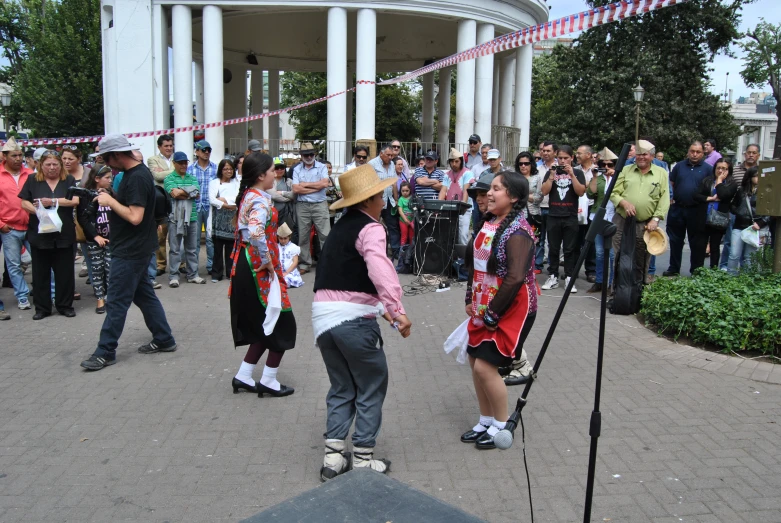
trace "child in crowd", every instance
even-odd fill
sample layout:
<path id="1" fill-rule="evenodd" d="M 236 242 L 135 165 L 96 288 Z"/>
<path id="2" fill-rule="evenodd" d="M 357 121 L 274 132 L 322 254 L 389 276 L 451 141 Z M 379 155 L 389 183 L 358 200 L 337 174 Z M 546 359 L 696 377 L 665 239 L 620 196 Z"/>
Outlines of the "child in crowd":
<path id="1" fill-rule="evenodd" d="M 280 261 L 283 268 L 283 275 L 289 288 L 295 288 L 303 286 L 304 282 L 298 269 L 300 250 L 299 246 L 291 242 L 292 231 L 285 222 L 278 229 L 277 234 L 279 242 L 280 254 Z"/>
<path id="2" fill-rule="evenodd" d="M 399 221 L 401 233 L 401 246 L 403 247 L 411 244 L 413 239 L 414 231 L 414 225 L 412 212 L 410 203 L 411 195 L 411 186 L 409 182 L 405 181 L 400 184 L 399 196 L 397 204 L 397 212 L 399 216 Z"/>

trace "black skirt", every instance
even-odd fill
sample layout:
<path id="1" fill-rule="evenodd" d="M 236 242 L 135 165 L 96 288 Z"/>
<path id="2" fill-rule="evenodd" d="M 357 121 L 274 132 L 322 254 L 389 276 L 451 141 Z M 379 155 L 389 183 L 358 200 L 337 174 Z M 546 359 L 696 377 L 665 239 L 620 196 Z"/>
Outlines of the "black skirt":
<path id="1" fill-rule="evenodd" d="M 292 311 L 285 311 L 281 312 L 271 336 L 266 336 L 263 331 L 266 309 L 262 304 L 258 295 L 254 275 L 245 255 L 240 253 L 232 282 L 230 303 L 232 332 L 235 346 L 241 346 L 259 342 L 272 351 L 280 352 L 293 349 L 296 342 L 296 322 Z"/>
<path id="2" fill-rule="evenodd" d="M 495 342 L 492 339 L 481 343 L 476 347 L 467 346 L 467 353 L 474 358 L 481 359 L 497 367 L 507 367 L 513 364 L 514 359 L 503 355 L 498 349 Z M 519 340 L 515 352 L 515 361 L 520 360 L 521 354 L 525 340 L 528 336 L 536 318 L 536 312 L 528 314 L 523 326 Z"/>

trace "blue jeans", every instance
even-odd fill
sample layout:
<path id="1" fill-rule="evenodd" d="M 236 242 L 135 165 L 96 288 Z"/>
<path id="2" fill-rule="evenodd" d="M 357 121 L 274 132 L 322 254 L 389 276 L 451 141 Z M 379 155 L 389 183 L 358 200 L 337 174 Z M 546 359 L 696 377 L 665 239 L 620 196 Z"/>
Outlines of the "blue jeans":
<path id="1" fill-rule="evenodd" d="M 604 242 L 604 237 L 600 234 L 598 234 L 595 239 L 596 259 L 596 283 L 603 284 L 603 278 Z M 609 253 L 609 271 L 608 286 L 612 286 L 613 281 L 615 252 L 611 245 Z"/>
<path id="2" fill-rule="evenodd" d="M 719 265 L 719 269 L 726 271 L 728 270 L 728 262 L 730 253 L 731 245 L 732 233 L 735 219 L 734 215 L 730 213 L 730 220 L 727 228 L 724 235 L 723 243 L 723 247 L 720 261 Z"/>
<path id="3" fill-rule="evenodd" d="M 165 312 L 155 293 L 148 275 L 149 258 L 145 257 L 134 259 L 113 257 L 110 266 L 109 299 L 106 304 L 106 314 L 95 355 L 112 360 L 116 357 L 116 349 L 123 330 L 130 305 L 134 303 L 142 312 L 146 326 L 151 331 L 155 344 L 165 347 L 175 343 L 170 327 L 167 322 Z"/>
<path id="4" fill-rule="evenodd" d="M 757 248 L 744 242 L 741 236 L 742 230 L 738 229 L 733 229 L 732 231 L 731 244 L 729 252 L 728 269 L 729 274 L 733 275 L 737 275 L 740 267 L 749 266 L 751 254 L 757 251 Z"/>
<path id="5" fill-rule="evenodd" d="M 152 256 L 152 257 L 149 265 L 147 271 L 149 278 L 151 281 L 155 281 L 157 276 L 157 271 L 156 254 Z"/>
<path id="6" fill-rule="evenodd" d="M 539 242 L 536 249 L 535 258 L 535 269 L 542 270 L 543 266 L 545 251 L 547 218 L 549 213 L 549 208 L 541 208 L 542 220 L 542 224 L 540 228 L 540 233 Z"/>
<path id="7" fill-rule="evenodd" d="M 29 253 L 30 250 L 29 245 L 25 239 L 26 232 L 11 229 L 8 233 L 0 233 L 5 260 L 14 291 L 15 296 L 18 301 L 28 299 L 30 291 L 24 278 L 24 274 L 21 268 L 21 256 L 22 246 L 25 246 Z"/>
<path id="8" fill-rule="evenodd" d="M 89 254 L 86 242 L 81 244 L 81 249 L 82 255 L 85 261 L 88 272 L 88 277 L 90 281 L 92 281 L 93 275 L 91 260 Z"/>
<path id="9" fill-rule="evenodd" d="M 199 265 L 200 245 L 200 241 L 201 231 L 206 229 L 206 224 L 208 223 L 209 211 L 208 205 L 205 209 L 202 209 L 197 212 L 197 240 L 196 261 Z M 212 268 L 214 253 L 214 248 L 212 238 L 210 235 L 206 234 L 206 250 L 207 254 L 206 271 L 210 273 Z M 197 265 L 196 267 L 196 277 L 197 275 Z M 169 234 L 169 241 L 170 239 L 170 232 Z"/>
<path id="10" fill-rule="evenodd" d="M 650 259 L 650 262 L 648 274 L 651 275 L 655 275 L 656 269 L 655 262 L 656 264 L 656 256 L 652 255 Z"/>

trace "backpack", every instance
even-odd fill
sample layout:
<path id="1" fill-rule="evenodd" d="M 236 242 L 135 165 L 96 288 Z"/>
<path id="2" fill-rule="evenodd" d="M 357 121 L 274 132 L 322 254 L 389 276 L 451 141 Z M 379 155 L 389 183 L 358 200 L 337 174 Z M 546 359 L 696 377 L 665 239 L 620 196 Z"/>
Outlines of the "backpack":
<path id="1" fill-rule="evenodd" d="M 164 188 L 156 184 L 155 185 L 155 200 L 154 217 L 157 223 L 160 223 L 168 219 L 169 216 L 172 212 L 173 208 L 171 196 L 166 192 Z"/>

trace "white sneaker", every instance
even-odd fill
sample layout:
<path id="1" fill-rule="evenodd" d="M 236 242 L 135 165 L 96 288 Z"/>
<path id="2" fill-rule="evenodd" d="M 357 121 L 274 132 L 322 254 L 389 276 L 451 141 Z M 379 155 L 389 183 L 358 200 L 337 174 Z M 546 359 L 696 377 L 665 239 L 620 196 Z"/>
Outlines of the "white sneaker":
<path id="1" fill-rule="evenodd" d="M 157 290 L 162 288 L 162 286 L 159 282 L 155 281 L 153 281 L 153 289 Z"/>
<path id="2" fill-rule="evenodd" d="M 179 281 L 177 280 L 173 280 L 169 281 L 169 287 L 174 288 L 178 288 L 179 286 Z"/>
<path id="3" fill-rule="evenodd" d="M 568 286 L 571 278 L 570 277 L 566 277 L 565 282 L 565 287 Z M 575 288 L 574 284 L 571 290 L 571 293 L 576 293 L 578 292 L 576 286 Z"/>
<path id="4" fill-rule="evenodd" d="M 206 280 L 200 277 L 201 276 L 196 276 L 196 277 L 192 279 L 188 279 L 188 283 L 199 284 L 206 284 Z"/>
<path id="5" fill-rule="evenodd" d="M 546 282 L 540 287 L 544 290 L 548 290 L 557 288 L 559 285 L 558 281 L 558 277 L 555 275 L 550 275 Z"/>

